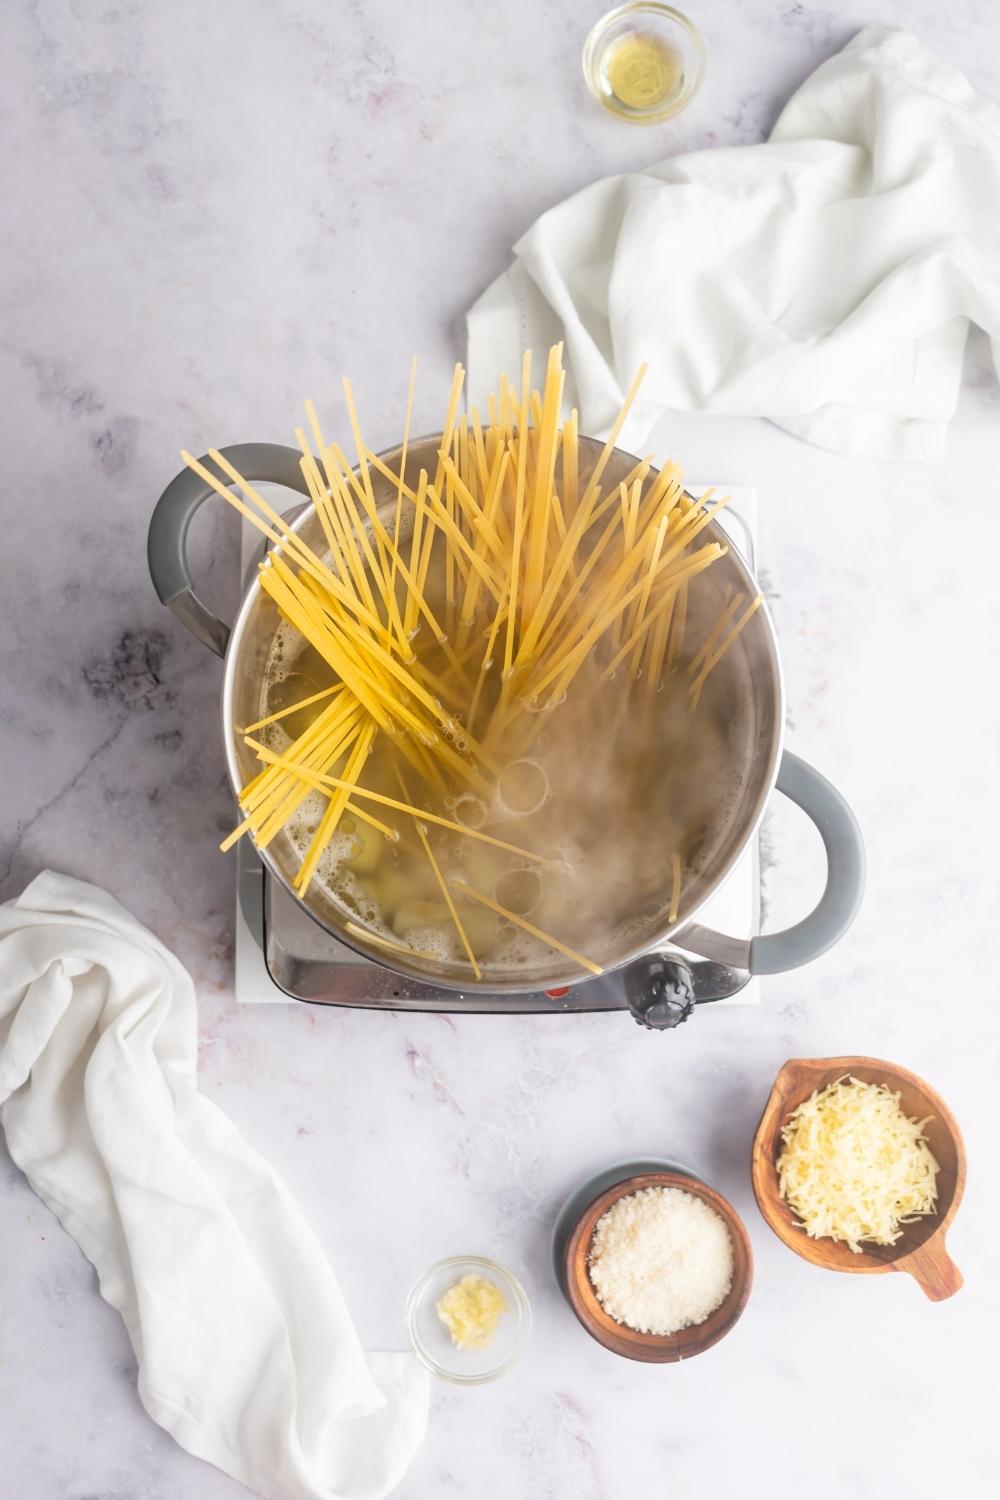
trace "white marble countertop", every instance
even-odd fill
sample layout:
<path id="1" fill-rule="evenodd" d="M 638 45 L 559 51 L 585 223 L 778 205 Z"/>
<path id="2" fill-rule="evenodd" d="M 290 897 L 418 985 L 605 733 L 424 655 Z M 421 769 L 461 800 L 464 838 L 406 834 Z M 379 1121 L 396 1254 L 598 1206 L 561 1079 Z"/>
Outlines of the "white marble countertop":
<path id="1" fill-rule="evenodd" d="M 424 359 L 416 426 L 430 427 L 451 362 L 462 353 L 462 315 L 540 209 L 593 178 L 690 147 L 758 141 L 792 88 L 866 21 L 907 22 L 995 98 L 1000 95 L 1000 14 L 990 2 L 698 0 L 710 61 L 702 95 L 676 125 L 645 132 L 616 123 L 592 103 L 579 76 L 578 51 L 600 4 L 294 0 L 275 5 L 16 0 L 6 15 L 3 200 L 10 233 L 3 274 L 4 424 L 0 894 L 13 895 L 44 865 L 104 883 L 185 958 L 201 987 L 202 1085 L 286 1177 L 324 1241 L 368 1346 L 399 1345 L 404 1292 L 432 1258 L 467 1248 L 493 1253 L 523 1273 L 537 1316 L 531 1352 L 505 1380 L 476 1391 L 437 1386 L 429 1435 L 398 1496 L 611 1500 L 656 1492 L 692 1500 L 733 1492 L 757 1500 L 792 1485 L 819 1499 L 988 1493 L 996 1471 L 991 1351 L 998 1314 L 995 1093 L 998 1057 L 996 550 L 1000 542 L 1000 400 L 984 343 L 974 337 L 946 462 L 918 469 L 841 461 L 759 422 L 686 417 L 664 423 L 655 438 L 698 476 L 759 486 L 762 548 L 788 675 L 789 744 L 825 771 L 853 802 L 867 837 L 871 883 L 850 936 L 810 969 L 765 983 L 760 1007 L 703 1013 L 668 1037 L 644 1034 L 624 1017 L 451 1018 L 235 1005 L 232 989 L 233 864 L 215 846 L 232 819 L 216 717 L 220 667 L 157 606 L 143 563 L 146 521 L 181 447 L 289 437 L 305 396 L 333 401 L 340 373 L 350 372 L 377 445 L 395 439 L 412 351 Z M 774 1073 L 787 1056 L 858 1052 L 888 1057 L 926 1075 L 955 1108 L 972 1162 L 967 1197 L 949 1242 L 968 1284 L 954 1301 L 932 1306 L 909 1279 L 827 1276 L 791 1255 L 762 1224 L 748 1188 L 748 1143 Z M 0 1445 L 6 1493 L 36 1500 L 235 1500 L 245 1490 L 178 1449 L 141 1411 L 125 1329 L 99 1297 L 92 1268 L 0 1153 Z M 547 1252 L 552 1219 L 567 1190 L 602 1163 L 641 1153 L 672 1154 L 696 1166 L 744 1212 L 758 1261 L 754 1293 L 741 1326 L 709 1355 L 680 1367 L 648 1368 L 619 1361 L 586 1339 L 551 1283 Z M 801 912 L 821 881 L 817 851 L 791 811 L 777 808 L 767 834 L 775 860 L 766 891 L 772 924 Z M 196 522 L 198 578 L 220 612 L 236 597 L 235 527 L 214 511 Z"/>

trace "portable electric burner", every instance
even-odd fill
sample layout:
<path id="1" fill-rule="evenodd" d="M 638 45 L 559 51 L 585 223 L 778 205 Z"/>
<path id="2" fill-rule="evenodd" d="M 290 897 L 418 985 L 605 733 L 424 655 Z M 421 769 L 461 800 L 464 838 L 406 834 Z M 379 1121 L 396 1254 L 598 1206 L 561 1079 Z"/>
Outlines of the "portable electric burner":
<path id="1" fill-rule="evenodd" d="M 464 993 L 407 978 L 363 956 L 322 928 L 265 868 L 247 839 L 237 849 L 236 998 L 243 1003 L 302 1001 L 318 1004 L 416 1011 L 517 1013 L 629 1010 L 644 1024 L 667 1028 L 686 1018 L 695 1003 L 754 1004 L 759 998 L 758 983 L 740 961 L 739 951 L 758 930 L 760 901 L 759 842 L 754 837 L 726 880 L 699 911 L 699 924 L 733 936 L 734 962 L 709 961 L 672 944 L 655 949 L 647 961 L 560 989 L 534 993 Z M 757 572 L 756 489 L 747 487 L 730 490 L 733 500 L 718 520 L 753 572 Z M 244 523 L 241 552 L 244 583 L 250 580 L 264 551 L 257 532 Z M 287 503 L 287 493 L 273 487 L 280 497 L 279 508 Z"/>

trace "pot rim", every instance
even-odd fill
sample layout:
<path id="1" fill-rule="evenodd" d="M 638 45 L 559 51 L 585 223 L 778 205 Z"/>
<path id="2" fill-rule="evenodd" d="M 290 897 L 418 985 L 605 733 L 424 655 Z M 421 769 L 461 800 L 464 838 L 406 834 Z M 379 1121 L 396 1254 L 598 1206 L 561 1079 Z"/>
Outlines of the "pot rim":
<path id="1" fill-rule="evenodd" d="M 785 689 L 783 668 L 773 620 L 765 597 L 757 614 L 766 630 L 774 672 L 776 723 L 767 775 L 762 781 L 754 812 L 741 841 L 720 871 L 708 883 L 696 907 L 631 948 L 602 970 L 602 979 L 615 974 L 640 958 L 671 945 L 682 947 L 681 937 L 728 878 L 758 832 L 773 793 L 779 771 L 785 736 Z M 408 965 L 326 921 L 299 896 L 269 851 L 254 845 L 255 852 L 270 873 L 323 931 L 362 957 L 391 972 L 421 983 L 430 983 L 455 993 L 532 994 L 585 982 L 593 977 L 586 970 L 569 977 L 565 972 L 525 984 L 520 978 L 476 980 L 471 974 L 463 981 L 429 972 L 425 966 Z M 227 644 L 221 699 L 223 733 L 228 776 L 237 800 L 241 788 L 235 749 L 233 714 L 235 664 L 247 619 L 262 588 L 256 574 L 243 595 Z M 722 540 L 753 594 L 763 591 L 739 549 L 715 519 L 709 522 L 705 539 Z M 297 533 L 315 514 L 315 506 L 307 499 L 288 529 Z M 402 443 L 379 451 L 377 457 L 388 467 L 402 456 Z M 408 453 L 441 437 L 439 432 L 408 439 Z M 640 458 L 621 447 L 613 451 L 636 464 Z M 598 440 L 581 435 L 580 442 L 604 448 Z"/>

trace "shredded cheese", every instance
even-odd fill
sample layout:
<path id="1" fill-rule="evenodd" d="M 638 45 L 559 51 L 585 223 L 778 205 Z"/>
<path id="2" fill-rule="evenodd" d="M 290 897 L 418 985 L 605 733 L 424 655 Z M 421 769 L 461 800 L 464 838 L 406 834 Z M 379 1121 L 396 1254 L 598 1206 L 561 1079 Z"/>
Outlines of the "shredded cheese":
<path id="1" fill-rule="evenodd" d="M 892 1246 L 899 1238 L 904 1225 L 935 1211 L 938 1166 L 922 1133 L 927 1122 L 907 1118 L 900 1105 L 900 1096 L 882 1084 L 868 1083 L 845 1077 L 814 1093 L 793 1111 L 781 1132 L 783 1148 L 776 1162 L 780 1192 L 811 1238 L 826 1237 L 847 1244 L 854 1253 L 860 1253 L 863 1242 Z"/>
<path id="2" fill-rule="evenodd" d="M 490 1345 L 500 1318 L 506 1309 L 506 1302 L 500 1289 L 488 1279 L 470 1273 L 465 1275 L 436 1302 L 436 1311 L 448 1330 L 454 1345 L 462 1349 L 483 1349 Z"/>

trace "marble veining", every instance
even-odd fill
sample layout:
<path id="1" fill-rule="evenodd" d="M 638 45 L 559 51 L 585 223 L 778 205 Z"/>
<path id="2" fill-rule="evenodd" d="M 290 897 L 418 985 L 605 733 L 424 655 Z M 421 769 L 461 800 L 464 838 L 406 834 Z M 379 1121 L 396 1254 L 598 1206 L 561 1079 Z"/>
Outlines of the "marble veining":
<path id="1" fill-rule="evenodd" d="M 432 1258 L 466 1249 L 498 1255 L 522 1274 L 535 1306 L 535 1338 L 517 1372 L 483 1390 L 436 1389 L 430 1436 L 398 1493 L 402 1500 L 620 1500 L 637 1495 L 771 1497 L 776 1469 L 823 1500 L 936 1499 L 946 1485 L 975 1500 L 994 1488 L 994 1403 L 981 1355 L 996 1320 L 995 1091 L 1000 702 L 995 691 L 996 550 L 1000 540 L 1000 399 L 984 340 L 973 335 L 946 461 L 923 469 L 846 461 L 806 446 L 760 421 L 666 418 L 650 446 L 683 457 L 689 474 L 759 486 L 764 579 L 779 631 L 787 681 L 789 743 L 842 787 L 863 823 L 871 862 L 867 902 L 849 939 L 807 970 L 765 982 L 759 1008 L 702 1014 L 671 1037 L 646 1036 L 621 1015 L 481 1019 L 237 1006 L 232 991 L 233 863 L 216 850 L 233 817 L 218 733 L 220 666 L 159 608 L 144 569 L 148 512 L 188 448 L 252 439 L 288 441 L 307 395 L 339 424 L 338 377 L 350 372 L 375 445 L 397 440 L 411 352 L 422 357 L 415 426 L 429 431 L 462 340 L 462 315 L 539 211 L 587 182 L 681 151 L 762 140 L 792 89 L 866 21 L 910 25 L 990 96 L 1000 98 L 1000 15 L 992 1 L 691 0 L 710 55 L 705 85 L 689 111 L 670 126 L 643 132 L 610 120 L 586 94 L 578 54 L 600 3 L 404 6 L 396 0 L 290 0 L 284 5 L 13 0 L 6 13 L 3 309 L 4 565 L 0 602 L 0 896 L 12 896 L 46 864 L 105 884 L 189 964 L 201 992 L 201 1083 L 285 1176 L 326 1245 L 367 1344 L 399 1347 L 404 1293 Z M 758 1218 L 748 1186 L 748 1143 L 774 1073 L 788 1055 L 880 1054 L 924 1073 L 952 1104 L 965 1130 L 973 1170 L 950 1246 L 968 1281 L 962 1296 L 935 1308 L 904 1278 L 825 1277 L 785 1251 Z M 129 1342 L 88 1266 L 0 1149 L 0 1492 L 43 1500 L 234 1500 L 246 1491 L 179 1450 L 142 1412 Z M 755 1291 L 739 1330 L 702 1360 L 656 1371 L 614 1360 L 579 1331 L 550 1278 L 547 1244 L 558 1205 L 583 1176 L 612 1160 L 654 1152 L 688 1160 L 745 1214 L 757 1260 Z M 821 886 L 817 839 L 779 799 L 764 829 L 768 923 L 794 921 Z M 191 530 L 198 589 L 224 617 L 237 603 L 236 532 L 230 518 L 208 507 Z"/>

